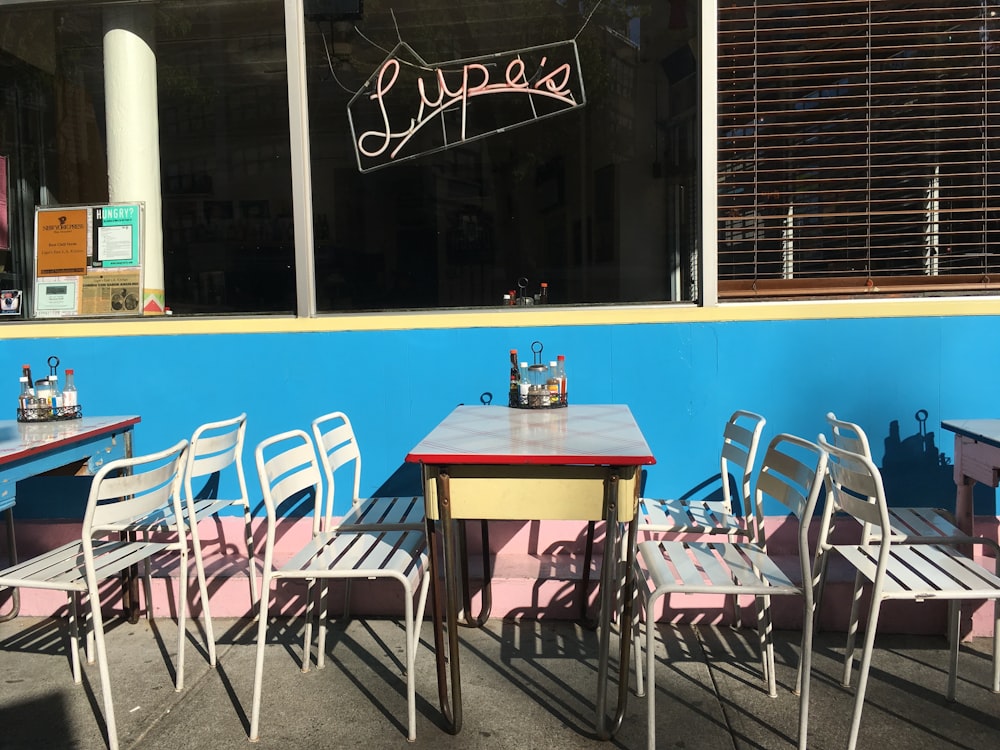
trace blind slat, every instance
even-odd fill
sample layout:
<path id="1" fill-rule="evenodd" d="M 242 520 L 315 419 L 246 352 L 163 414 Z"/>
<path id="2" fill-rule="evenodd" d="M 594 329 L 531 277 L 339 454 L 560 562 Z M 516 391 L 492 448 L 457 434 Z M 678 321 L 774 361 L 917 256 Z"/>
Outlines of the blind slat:
<path id="1" fill-rule="evenodd" d="M 918 293 L 945 291 L 995 291 L 1000 280 L 1000 260 L 990 249 L 1000 237 L 994 206 L 1000 197 L 996 143 L 1000 85 L 1000 20 L 987 15 L 987 3 L 885 0 L 770 2 L 764 0 L 719 0 L 718 127 L 719 276 L 721 296 L 791 296 L 803 294 L 867 294 L 905 289 Z"/>

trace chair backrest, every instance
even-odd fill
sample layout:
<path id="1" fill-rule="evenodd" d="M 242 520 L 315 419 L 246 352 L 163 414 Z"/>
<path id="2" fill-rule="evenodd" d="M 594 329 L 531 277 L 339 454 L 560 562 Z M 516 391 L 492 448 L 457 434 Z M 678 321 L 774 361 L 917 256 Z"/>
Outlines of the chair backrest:
<path id="1" fill-rule="evenodd" d="M 95 535 L 122 530 L 138 519 L 145 518 L 161 509 L 169 507 L 173 510 L 171 523 L 175 532 L 182 535 L 183 514 L 180 505 L 184 461 L 189 444 L 187 440 L 182 440 L 170 448 L 156 453 L 112 461 L 101 467 L 92 480 L 82 527 L 82 536 L 86 553 Z"/>
<path id="2" fill-rule="evenodd" d="M 825 435 L 819 435 L 820 446 L 828 452 L 827 472 L 829 478 L 828 499 L 824 511 L 820 535 L 821 544 L 826 541 L 831 525 L 832 514 L 839 511 L 851 515 L 863 525 L 861 544 L 867 544 L 873 539 L 872 528 L 879 528 L 879 534 L 875 537 L 884 541 L 881 547 L 888 551 L 891 529 L 882 476 L 870 456 L 847 450 L 828 441 Z"/>
<path id="3" fill-rule="evenodd" d="M 838 419 L 833 412 L 827 412 L 826 419 L 831 428 L 832 444 L 850 452 L 872 457 L 870 443 L 864 430 L 857 424 Z"/>
<path id="4" fill-rule="evenodd" d="M 804 570 L 808 570 L 811 563 L 811 556 L 808 543 L 808 528 L 824 486 L 826 475 L 827 453 L 816 444 L 796 436 L 785 433 L 774 436 L 767 449 L 757 476 L 754 506 L 758 528 L 757 544 L 766 545 L 763 522 L 764 502 L 768 496 L 784 505 L 799 521 L 798 541 L 800 560 Z"/>
<path id="5" fill-rule="evenodd" d="M 748 524 L 753 523 L 751 480 L 761 435 L 766 422 L 763 416 L 747 411 L 738 410 L 731 415 L 724 429 L 723 442 L 720 454 L 720 473 L 726 513 L 733 513 L 730 477 L 734 478 L 740 490 L 740 510 Z"/>
<path id="6" fill-rule="evenodd" d="M 321 485 L 322 479 L 312 439 L 305 431 L 297 429 L 272 436 L 259 443 L 255 449 L 255 461 L 266 513 L 266 528 L 264 566 L 266 570 L 271 570 L 276 520 L 279 514 L 291 512 L 302 516 L 302 504 L 311 501 L 313 522 L 313 534 L 320 530 L 322 508 Z"/>
<path id="7" fill-rule="evenodd" d="M 221 473 L 230 467 L 234 468 L 239 496 L 231 499 L 233 503 L 249 507 L 249 500 L 242 459 L 243 455 L 246 427 L 246 413 L 233 418 L 204 424 L 197 428 L 192 436 L 186 462 L 184 484 L 186 497 L 191 501 L 196 498 L 193 488 L 193 480 Z M 212 491 L 217 498 L 219 489 L 215 487 Z M 199 488 L 200 493 L 206 488 Z"/>
<path id="8" fill-rule="evenodd" d="M 867 435 L 858 424 L 838 419 L 833 412 L 828 412 L 826 416 L 827 421 L 830 426 L 831 438 L 830 442 L 835 446 L 850 453 L 859 454 L 873 460 L 870 444 Z M 840 510 L 836 493 L 831 493 L 832 513 Z M 866 524 L 863 528 L 863 535 L 867 540 L 871 534 L 871 526 Z M 874 496 L 868 496 L 867 501 L 874 504 Z M 823 533 L 831 530 L 824 526 L 820 526 Z M 859 517 L 855 513 L 855 518 Z"/>
<path id="9" fill-rule="evenodd" d="M 335 497 L 335 476 L 337 471 L 349 463 L 353 463 L 352 505 L 356 509 L 360 504 L 361 462 L 361 452 L 350 420 L 344 412 L 336 411 L 317 418 L 312 422 L 312 432 L 325 479 L 326 497 L 325 514 L 332 515 Z"/>

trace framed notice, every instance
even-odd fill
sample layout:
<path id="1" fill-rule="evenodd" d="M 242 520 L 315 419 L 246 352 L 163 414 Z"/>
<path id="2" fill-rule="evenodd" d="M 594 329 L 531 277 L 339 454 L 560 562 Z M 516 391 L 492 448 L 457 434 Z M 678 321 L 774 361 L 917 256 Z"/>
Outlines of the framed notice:
<path id="1" fill-rule="evenodd" d="M 89 244 L 90 208 L 54 208 L 36 209 L 36 276 L 42 277 L 82 275 L 86 272 Z"/>
<path id="2" fill-rule="evenodd" d="M 34 280 L 34 316 L 40 318 L 84 316 L 142 316 L 143 246 L 142 247 L 144 208 L 143 203 L 116 203 L 112 204 L 36 208 L 35 245 L 36 276 Z"/>
<path id="3" fill-rule="evenodd" d="M 81 294 L 80 315 L 134 315 L 141 314 L 141 281 L 138 269 L 90 273 L 83 279 Z"/>
<path id="4" fill-rule="evenodd" d="M 79 276 L 41 279 L 36 281 L 35 292 L 35 316 L 39 318 L 58 317 L 77 314 L 79 309 L 78 299 L 79 283 Z"/>
<path id="5" fill-rule="evenodd" d="M 140 224 L 141 206 L 137 204 L 116 204 L 93 208 L 93 254 L 91 267 L 96 268 L 127 267 L 137 267 L 139 263 Z"/>

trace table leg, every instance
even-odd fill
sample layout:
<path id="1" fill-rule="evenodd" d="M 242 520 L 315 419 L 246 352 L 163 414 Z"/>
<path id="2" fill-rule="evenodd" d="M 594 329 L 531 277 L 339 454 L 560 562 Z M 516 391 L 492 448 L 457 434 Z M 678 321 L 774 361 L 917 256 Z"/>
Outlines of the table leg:
<path id="1" fill-rule="evenodd" d="M 596 525 L 595 521 L 589 521 L 587 527 L 587 532 L 583 565 L 581 573 L 580 612 L 579 616 L 581 621 L 586 622 L 589 599 L 589 589 L 590 573 L 593 557 L 593 549 Z"/>
<path id="2" fill-rule="evenodd" d="M 15 534 L 13 512 L 13 508 L 8 508 L 5 513 L 6 517 L 7 535 L 7 545 L 9 561 L 9 565 L 13 566 L 18 563 Z M 20 589 L 16 587 L 11 589 L 10 596 L 12 607 L 11 611 L 4 615 L 0 616 L 0 623 L 9 621 L 18 616 L 20 609 Z"/>
<path id="3" fill-rule="evenodd" d="M 123 610 L 130 624 L 136 624 L 139 619 L 139 570 L 138 565 L 133 565 L 122 572 L 123 602 Z M 127 459 L 133 457 L 132 430 L 127 430 L 123 433 L 124 449 L 124 454 Z"/>
<path id="4" fill-rule="evenodd" d="M 460 522 L 458 539 L 460 546 L 460 551 L 458 557 L 461 570 L 461 582 L 463 594 L 464 614 L 465 624 L 470 627 L 481 627 L 489 620 L 492 604 L 492 592 L 491 585 L 492 573 L 490 557 L 490 546 L 487 520 L 480 520 L 483 562 L 482 604 L 479 615 L 474 618 L 471 614 L 471 594 L 466 537 L 465 521 Z"/>
<path id="5" fill-rule="evenodd" d="M 437 523 L 429 519 L 426 523 L 431 564 L 431 586 L 437 675 L 439 699 L 448 730 L 452 734 L 458 734 L 462 726 L 462 703 L 460 673 L 459 648 L 457 629 L 457 593 L 455 589 L 455 554 L 454 523 L 451 516 L 450 495 L 450 478 L 446 471 L 440 470 L 437 479 L 437 488 L 439 519 Z M 438 575 L 437 565 L 443 560 L 442 575 Z M 445 629 L 447 633 L 448 645 L 445 651 L 444 636 Z M 450 700 L 448 683 L 450 670 L 451 681 Z M 445 611 L 442 618 L 442 604 Z"/>
<path id="6" fill-rule="evenodd" d="M 956 485 L 957 489 L 956 498 L 956 518 L 957 524 L 962 531 L 971 536 L 973 532 L 973 489 L 976 481 L 964 476 L 956 477 Z"/>
<path id="7" fill-rule="evenodd" d="M 605 489 L 606 525 L 604 558 L 602 562 L 600 600 L 598 686 L 597 690 L 596 729 L 598 737 L 603 740 L 610 740 L 620 728 L 625 714 L 628 694 L 631 633 L 624 630 L 632 624 L 634 572 L 633 566 L 637 529 L 634 519 L 628 523 L 627 544 L 622 592 L 623 609 L 620 621 L 619 681 L 617 703 L 614 717 L 609 726 L 607 718 L 607 693 L 612 615 L 617 599 L 621 536 L 621 525 L 618 521 L 618 472 L 613 470 L 606 481 Z"/>

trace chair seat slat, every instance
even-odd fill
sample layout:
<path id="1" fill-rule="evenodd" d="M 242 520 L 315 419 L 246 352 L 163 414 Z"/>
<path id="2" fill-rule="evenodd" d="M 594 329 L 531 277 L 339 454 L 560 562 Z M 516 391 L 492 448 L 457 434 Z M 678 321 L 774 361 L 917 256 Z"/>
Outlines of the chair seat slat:
<path id="1" fill-rule="evenodd" d="M 421 495 L 407 497 L 373 497 L 364 499 L 358 506 L 354 507 L 338 524 L 339 530 L 354 530 L 376 525 L 384 529 L 394 528 L 398 530 L 420 530 L 424 528 L 424 499 Z"/>

